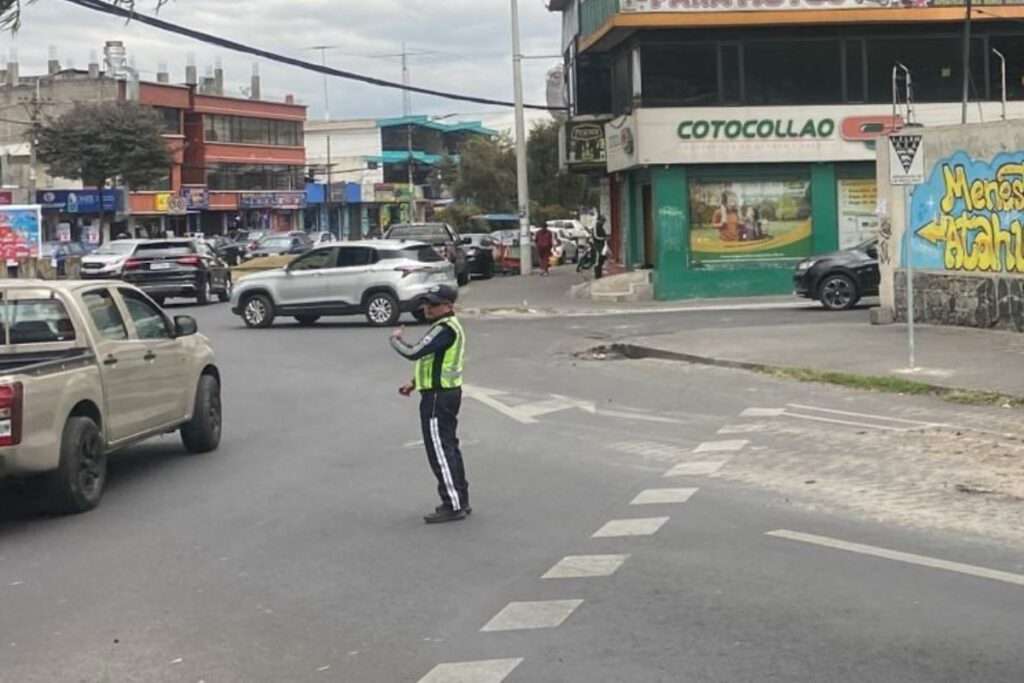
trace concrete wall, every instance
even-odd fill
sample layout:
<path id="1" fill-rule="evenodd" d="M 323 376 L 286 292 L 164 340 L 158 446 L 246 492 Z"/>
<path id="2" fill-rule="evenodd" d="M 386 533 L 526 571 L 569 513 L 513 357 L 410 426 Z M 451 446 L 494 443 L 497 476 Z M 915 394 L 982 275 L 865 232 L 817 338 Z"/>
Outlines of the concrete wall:
<path id="1" fill-rule="evenodd" d="M 906 266 L 911 259 L 914 267 L 915 319 L 924 323 L 1024 330 L 1024 231 L 1019 220 L 1024 208 L 1024 120 L 904 130 L 923 134 L 926 183 L 908 189 L 889 185 L 889 144 L 878 145 L 879 210 L 883 215 L 879 252 L 881 269 L 880 304 L 899 320 L 906 320 L 907 303 Z M 972 198 L 971 187 L 979 192 Z"/>
<path id="2" fill-rule="evenodd" d="M 327 137 L 330 136 L 331 144 L 332 182 L 383 183 L 383 167 L 372 170 L 366 169 L 366 157 L 380 157 L 382 153 L 380 130 L 373 119 L 362 120 L 318 122 L 312 121 L 306 123 L 305 130 L 306 162 L 311 166 L 327 166 Z M 317 179 L 326 182 L 326 177 L 322 176 Z"/>

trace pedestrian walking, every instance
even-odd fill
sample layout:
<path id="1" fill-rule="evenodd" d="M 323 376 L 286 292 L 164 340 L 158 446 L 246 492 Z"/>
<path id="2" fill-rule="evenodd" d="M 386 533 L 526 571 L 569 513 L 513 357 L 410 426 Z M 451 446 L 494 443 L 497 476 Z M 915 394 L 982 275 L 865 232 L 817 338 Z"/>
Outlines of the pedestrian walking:
<path id="1" fill-rule="evenodd" d="M 462 395 L 462 371 L 465 352 L 465 333 L 454 312 L 458 289 L 445 285 L 439 285 L 432 288 L 425 297 L 424 312 L 432 327 L 422 339 L 411 345 L 403 339 L 403 328 L 395 329 L 389 342 L 399 354 L 415 363 L 413 380 L 399 387 L 400 395 L 409 396 L 415 391 L 420 391 L 420 422 L 429 464 L 437 481 L 441 503 L 434 512 L 423 517 L 426 523 L 443 523 L 462 519 L 472 511 L 469 505 L 469 491 L 457 431 Z"/>
<path id="2" fill-rule="evenodd" d="M 538 251 L 542 276 L 549 276 L 549 266 L 554 244 L 554 235 L 546 225 L 542 225 L 535 235 L 534 241 Z"/>
<path id="3" fill-rule="evenodd" d="M 600 279 L 603 275 L 603 268 L 607 257 L 606 253 L 608 249 L 607 247 L 608 233 L 605 226 L 606 220 L 603 215 L 598 215 L 594 233 L 594 247 L 597 258 L 594 273 L 595 279 Z"/>

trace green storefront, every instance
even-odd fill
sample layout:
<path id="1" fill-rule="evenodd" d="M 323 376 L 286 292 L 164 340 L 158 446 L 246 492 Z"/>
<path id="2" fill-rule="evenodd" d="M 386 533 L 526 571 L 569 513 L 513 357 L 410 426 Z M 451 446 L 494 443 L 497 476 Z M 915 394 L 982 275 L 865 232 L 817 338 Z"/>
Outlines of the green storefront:
<path id="1" fill-rule="evenodd" d="M 725 110 L 641 109 L 610 123 L 607 130 L 611 202 L 621 261 L 629 267 L 653 267 L 655 295 L 658 299 L 779 294 L 791 292 L 793 267 L 803 258 L 853 245 L 877 233 L 873 138 L 849 123 L 873 118 L 859 113 L 836 112 L 834 107 L 807 107 L 798 113 L 737 108 Z"/>

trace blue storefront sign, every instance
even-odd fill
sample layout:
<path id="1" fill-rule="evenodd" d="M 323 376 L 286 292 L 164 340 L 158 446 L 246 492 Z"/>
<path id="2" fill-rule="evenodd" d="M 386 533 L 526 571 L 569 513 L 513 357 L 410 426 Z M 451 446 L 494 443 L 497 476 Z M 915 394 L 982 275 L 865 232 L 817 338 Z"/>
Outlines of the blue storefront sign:
<path id="1" fill-rule="evenodd" d="M 305 192 L 254 192 L 241 194 L 239 198 L 239 206 L 243 209 L 275 208 L 282 209 L 295 209 L 304 207 L 306 203 L 306 197 Z"/>
<path id="2" fill-rule="evenodd" d="M 72 214 L 85 214 L 100 213 L 101 207 L 100 203 L 101 193 L 97 190 L 84 189 L 82 190 L 42 190 L 36 192 L 36 202 L 44 209 L 53 209 Z M 118 200 L 123 194 L 112 189 L 103 189 L 102 194 L 102 207 L 105 212 L 119 211 L 123 209 L 123 204 Z"/>
<path id="3" fill-rule="evenodd" d="M 185 199 L 187 210 L 192 211 L 205 210 L 209 208 L 209 191 L 207 185 L 184 185 L 181 189 L 181 196 Z"/>

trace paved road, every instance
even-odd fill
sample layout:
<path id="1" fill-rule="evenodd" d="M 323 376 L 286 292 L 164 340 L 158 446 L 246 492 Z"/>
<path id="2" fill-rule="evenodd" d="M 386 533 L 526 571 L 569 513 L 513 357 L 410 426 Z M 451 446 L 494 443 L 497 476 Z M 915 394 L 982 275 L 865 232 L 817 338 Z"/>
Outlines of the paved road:
<path id="1" fill-rule="evenodd" d="M 185 457 L 172 436 L 135 449 L 115 462 L 108 497 L 96 512 L 73 518 L 37 518 L 23 501 L 0 503 L 0 678 L 4 681 L 147 681 L 540 682 L 649 681 L 1020 682 L 1024 673 L 1020 634 L 1024 628 L 1024 545 L 935 529 L 914 529 L 871 520 L 851 509 L 812 505 L 725 475 L 762 453 L 761 431 L 777 424 L 764 448 L 807 451 L 808 432 L 792 429 L 784 407 L 791 403 L 918 421 L 999 421 L 993 411 L 965 411 L 937 403 L 783 382 L 726 370 L 643 362 L 581 362 L 571 353 L 592 343 L 679 330 L 775 323 L 793 327 L 851 319 L 814 310 L 645 315 L 602 319 L 506 321 L 469 320 L 471 393 L 462 412 L 474 515 L 464 522 L 427 528 L 420 519 L 436 502 L 419 440 L 415 403 L 394 392 L 410 370 L 386 345 L 386 332 L 346 322 L 303 329 L 284 324 L 267 331 L 246 331 L 223 305 L 191 310 L 217 345 L 225 377 L 226 431 L 222 449 L 208 456 Z M 872 432 L 878 417 L 858 427 L 824 422 L 814 447 L 828 449 L 828 429 Z M 542 578 L 548 572 L 591 576 Z M 779 530 L 814 536 L 769 536 Z M 935 566 L 932 558 L 965 565 Z"/>

